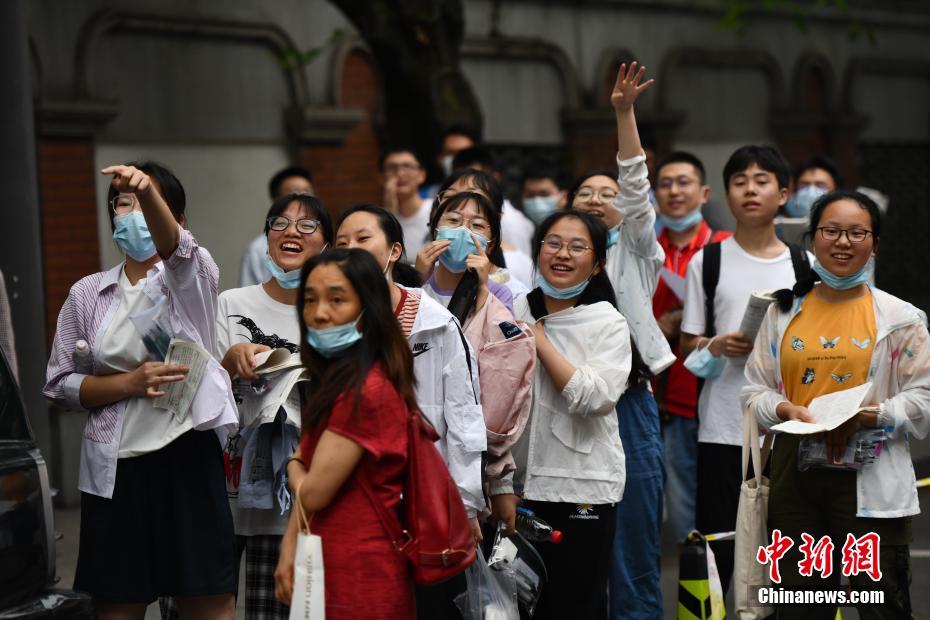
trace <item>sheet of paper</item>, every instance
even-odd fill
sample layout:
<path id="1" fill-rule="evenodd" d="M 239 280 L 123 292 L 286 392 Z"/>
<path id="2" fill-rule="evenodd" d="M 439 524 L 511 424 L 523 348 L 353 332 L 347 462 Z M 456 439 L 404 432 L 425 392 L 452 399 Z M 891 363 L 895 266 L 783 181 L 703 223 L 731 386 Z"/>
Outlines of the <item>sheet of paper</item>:
<path id="1" fill-rule="evenodd" d="M 254 371 L 260 375 L 269 374 L 277 371 L 302 365 L 299 353 L 291 353 L 287 348 L 280 348 L 267 352 L 261 353 L 256 356 L 257 365 Z"/>
<path id="2" fill-rule="evenodd" d="M 187 415 L 205 373 L 210 355 L 207 351 L 195 343 L 172 338 L 170 342 L 165 360 L 165 364 L 179 364 L 187 366 L 189 370 L 184 380 L 163 385 L 159 388 L 165 392 L 164 396 L 157 397 L 153 403 L 154 407 L 170 411 L 179 422 L 184 420 Z"/>
<path id="3" fill-rule="evenodd" d="M 770 291 L 759 291 L 752 293 L 749 300 L 741 322 L 739 331 L 750 341 L 754 342 L 769 306 L 774 300 Z"/>
<path id="4" fill-rule="evenodd" d="M 296 387 L 299 382 L 307 380 L 306 370 L 301 366 L 270 375 L 263 375 L 257 382 L 247 382 L 237 381 L 234 386 L 242 426 L 251 427 L 273 421 L 280 407 L 284 407 L 289 421 L 298 426 L 300 425 L 300 409 L 298 391 Z"/>
<path id="5" fill-rule="evenodd" d="M 812 434 L 835 429 L 854 416 L 862 409 L 861 405 L 872 384 L 868 382 L 857 387 L 821 396 L 814 399 L 808 408 L 816 423 L 807 423 L 794 420 L 787 421 L 773 426 L 772 430 L 794 434 Z"/>
<path id="6" fill-rule="evenodd" d="M 672 271 L 665 267 L 662 267 L 660 274 L 662 279 L 680 301 L 683 301 L 685 296 L 685 278 Z"/>

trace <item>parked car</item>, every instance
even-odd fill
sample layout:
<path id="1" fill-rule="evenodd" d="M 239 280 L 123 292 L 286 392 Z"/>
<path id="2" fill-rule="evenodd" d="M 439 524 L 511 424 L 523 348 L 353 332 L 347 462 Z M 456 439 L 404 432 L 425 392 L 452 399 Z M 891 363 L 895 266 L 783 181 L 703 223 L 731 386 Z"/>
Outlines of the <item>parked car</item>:
<path id="1" fill-rule="evenodd" d="M 56 554 L 52 502 L 46 464 L 37 446 L 18 385 L 4 356 L 0 351 L 0 620 L 27 618 L 93 618 L 92 600 L 88 595 L 68 590 L 54 589 L 56 570 L 55 564 Z"/>

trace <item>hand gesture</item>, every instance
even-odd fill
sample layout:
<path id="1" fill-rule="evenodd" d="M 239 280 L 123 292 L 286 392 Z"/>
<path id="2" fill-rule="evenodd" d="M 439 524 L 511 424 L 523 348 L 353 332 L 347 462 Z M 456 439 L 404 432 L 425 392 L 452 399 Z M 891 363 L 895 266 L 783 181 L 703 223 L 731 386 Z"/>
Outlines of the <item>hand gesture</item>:
<path id="1" fill-rule="evenodd" d="M 509 534 L 516 531 L 515 520 L 516 514 L 516 510 L 520 502 L 520 496 L 509 494 L 491 495 L 491 512 L 492 520 L 496 522 L 502 522 L 505 526 L 505 532 Z"/>
<path id="2" fill-rule="evenodd" d="M 615 85 L 611 95 L 611 103 L 615 110 L 619 111 L 631 109 L 638 96 L 652 84 L 654 83 L 654 78 L 641 83 L 645 73 L 645 67 L 639 67 L 637 72 L 637 62 L 633 61 L 627 70 L 626 63 L 621 64 Z"/>
<path id="3" fill-rule="evenodd" d="M 165 392 L 158 389 L 161 384 L 182 381 L 189 370 L 188 366 L 174 364 L 170 365 L 160 362 L 145 362 L 135 370 L 125 374 L 127 382 L 127 391 L 130 396 L 145 397 L 153 398 L 165 395 Z"/>
<path id="4" fill-rule="evenodd" d="M 110 185 L 119 193 L 130 193 L 138 195 L 147 194 L 153 187 L 149 176 L 140 170 L 132 166 L 120 165 L 113 165 L 102 169 L 101 173 L 105 175 L 114 175 Z"/>
<path id="5" fill-rule="evenodd" d="M 712 355 L 719 358 L 722 354 L 728 357 L 742 357 L 748 355 L 752 350 L 753 346 L 753 342 L 748 339 L 739 331 L 715 336 L 708 345 Z"/>
<path id="6" fill-rule="evenodd" d="M 466 259 L 466 268 L 473 270 L 477 273 L 480 284 L 486 287 L 488 283 L 489 275 L 492 268 L 492 264 L 488 258 L 487 254 L 476 235 L 472 232 L 471 236 L 474 244 L 477 250 L 477 254 L 469 254 Z"/>
<path id="7" fill-rule="evenodd" d="M 429 242 L 420 250 L 416 257 L 415 266 L 416 270 L 424 282 L 428 279 L 434 268 L 436 262 L 445 250 L 451 245 L 451 241 L 447 239 L 442 239 Z"/>
<path id="8" fill-rule="evenodd" d="M 546 339 L 545 324 L 545 320 L 538 320 L 532 327 L 536 339 L 538 343 L 538 341 Z"/>
<path id="9" fill-rule="evenodd" d="M 383 189 L 383 207 L 393 214 L 397 214 L 399 206 L 397 195 L 397 185 L 398 179 L 396 175 L 391 175 L 385 179 Z"/>
<path id="10" fill-rule="evenodd" d="M 249 343 L 239 343 L 231 346 L 224 356 L 221 364 L 227 371 L 231 378 L 239 377 L 241 379 L 251 381 L 257 379 L 258 375 L 254 371 L 256 364 L 255 355 L 262 352 L 269 351 L 271 348 L 265 345 Z"/>

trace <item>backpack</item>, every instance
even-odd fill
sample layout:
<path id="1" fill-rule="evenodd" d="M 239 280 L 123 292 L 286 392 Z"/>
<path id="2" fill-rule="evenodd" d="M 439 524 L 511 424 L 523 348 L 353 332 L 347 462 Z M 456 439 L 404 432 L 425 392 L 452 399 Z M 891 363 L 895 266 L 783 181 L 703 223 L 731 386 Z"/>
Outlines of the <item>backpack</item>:
<path id="1" fill-rule="evenodd" d="M 461 572 L 476 560 L 476 546 L 461 496 L 441 455 L 433 443 L 440 439 L 435 430 L 419 411 L 413 410 L 407 419 L 408 459 L 404 488 L 403 524 L 394 511 L 388 510 L 377 494 L 367 474 L 360 470 L 358 479 L 362 489 L 368 497 L 395 548 L 406 556 L 412 565 L 414 581 L 419 584 L 434 584 L 448 579 Z"/>

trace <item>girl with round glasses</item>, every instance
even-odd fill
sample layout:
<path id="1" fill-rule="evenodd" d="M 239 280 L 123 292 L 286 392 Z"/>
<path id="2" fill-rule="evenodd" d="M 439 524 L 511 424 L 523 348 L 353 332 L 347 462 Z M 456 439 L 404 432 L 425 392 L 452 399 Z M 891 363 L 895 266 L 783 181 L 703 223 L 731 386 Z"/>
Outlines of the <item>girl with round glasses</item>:
<path id="1" fill-rule="evenodd" d="M 248 421 L 226 446 L 227 485 L 237 540 L 237 561 L 244 549 L 246 578 L 250 586 L 244 594 L 246 615 L 287 619 L 288 608 L 276 600 L 274 575 L 281 540 L 288 523 L 286 494 L 283 478 L 277 475 L 284 470 L 284 459 L 293 453 L 299 440 L 300 408 L 289 403 L 277 411 L 261 413 L 248 408 L 257 406 L 257 400 L 240 397 L 239 392 L 250 393 L 259 377 L 255 372 L 256 355 L 275 349 L 284 349 L 295 355 L 300 349 L 300 327 L 296 317 L 302 267 L 310 259 L 320 254 L 332 241 L 333 233 L 328 213 L 319 199 L 305 192 L 284 196 L 274 201 L 267 213 L 264 228 L 268 246 L 266 265 L 271 277 L 263 283 L 225 291 L 220 295 L 216 323 L 216 354 L 236 386 L 241 421 Z M 275 381 L 285 381 L 293 370 L 272 374 L 261 381 L 264 389 L 273 389 Z M 271 462 L 271 467 L 263 469 L 258 465 Z"/>
<path id="2" fill-rule="evenodd" d="M 106 167 L 101 173 L 112 176 L 108 200 L 112 210 L 113 237 L 126 258 L 112 269 L 83 278 L 73 286 L 60 312 L 43 394 L 70 409 L 89 412 L 83 435 L 79 481 L 82 517 L 75 587 L 93 594 L 99 618 L 143 618 L 147 605 L 160 596 L 175 596 L 182 612 L 189 617 L 233 618 L 235 579 L 233 530 L 224 482 L 222 444 L 238 422 L 227 373 L 210 357 L 189 409 L 176 413 L 155 406 L 170 384 L 185 380 L 189 368 L 163 362 L 166 344 L 172 338 L 194 343 L 211 353 L 214 349 L 219 270 L 210 255 L 184 227 L 186 199 L 182 185 L 169 169 L 148 162 Z"/>
<path id="3" fill-rule="evenodd" d="M 564 532 L 564 543 L 537 545 L 547 567 L 548 581 L 537 609 L 536 618 L 598 618 L 607 588 L 618 503 L 622 499 L 625 480 L 625 459 L 614 408 L 626 387 L 633 359 L 627 322 L 616 308 L 616 299 L 605 271 L 607 236 L 605 227 L 595 217 L 575 211 L 553 213 L 541 223 L 535 239 L 537 288 L 516 300 L 515 317 L 530 324 L 535 334 L 537 359 L 533 382 L 534 397 L 529 422 L 514 450 L 517 467 L 511 490 L 522 495 L 522 503 L 554 528 Z"/>
<path id="4" fill-rule="evenodd" d="M 930 344 L 924 316 L 910 304 L 868 284 L 867 266 L 879 247 L 881 214 L 873 200 L 858 192 L 837 191 L 821 196 L 812 207 L 808 234 L 816 260 L 810 279 L 799 281 L 792 290 L 779 291 L 762 324 L 745 370 L 749 384 L 742 393 L 755 420 L 766 429 L 785 421 L 815 422 L 808 406 L 814 398 L 871 383 L 862 403 L 865 408 L 836 429 L 810 437 L 780 433 L 771 453 L 768 526 L 797 541 L 781 563 L 782 585 L 828 587 L 829 582 L 839 585 L 839 566 L 830 580 L 800 576 L 796 567 L 803 533 L 818 541 L 829 535 L 837 552 L 852 544 L 851 551 L 861 551 L 860 542 L 877 533 L 875 555 L 882 577 L 876 585 L 864 572 L 849 578 L 853 588 L 884 590 L 884 606 L 857 606 L 863 617 L 910 617 L 911 611 L 909 594 L 911 517 L 920 512 L 908 437 L 924 438 L 930 430 Z M 778 617 L 833 618 L 834 608 L 779 608 Z M 882 444 L 865 462 L 856 462 L 856 445 L 862 439 Z M 798 455 L 817 446 L 824 457 L 804 467 Z"/>

